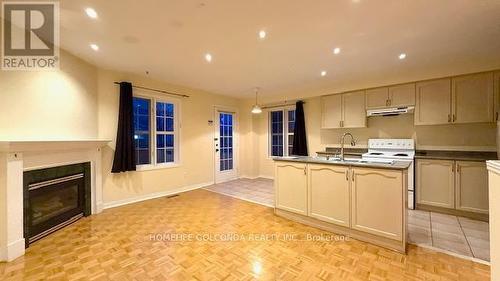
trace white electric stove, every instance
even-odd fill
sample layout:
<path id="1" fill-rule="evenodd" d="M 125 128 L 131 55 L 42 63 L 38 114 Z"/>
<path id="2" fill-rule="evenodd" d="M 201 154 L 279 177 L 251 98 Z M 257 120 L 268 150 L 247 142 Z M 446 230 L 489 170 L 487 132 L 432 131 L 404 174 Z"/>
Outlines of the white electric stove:
<path id="1" fill-rule="evenodd" d="M 408 209 L 415 209 L 415 199 L 414 176 L 414 167 L 415 145 L 413 139 L 369 139 L 368 144 L 368 152 L 362 155 L 362 159 L 373 160 L 379 160 L 383 159 L 391 161 L 409 161 L 411 164 L 408 170 Z"/>

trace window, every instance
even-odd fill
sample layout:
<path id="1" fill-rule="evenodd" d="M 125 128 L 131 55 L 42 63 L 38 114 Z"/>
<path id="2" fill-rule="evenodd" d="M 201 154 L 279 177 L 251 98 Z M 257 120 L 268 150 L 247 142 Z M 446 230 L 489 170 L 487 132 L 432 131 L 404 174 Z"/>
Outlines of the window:
<path id="1" fill-rule="evenodd" d="M 159 166 L 171 164 L 178 162 L 178 141 L 177 137 L 178 133 L 177 106 L 177 102 L 149 97 L 134 97 L 133 102 L 134 124 L 134 135 L 136 151 L 136 164 L 140 166 L 144 165 Z"/>
<path id="2" fill-rule="evenodd" d="M 295 110 L 287 109 L 281 109 L 281 110 L 270 111 L 270 141 L 269 139 L 270 147 L 270 156 L 287 156 L 292 154 L 293 142 L 294 129 L 295 117 Z"/>

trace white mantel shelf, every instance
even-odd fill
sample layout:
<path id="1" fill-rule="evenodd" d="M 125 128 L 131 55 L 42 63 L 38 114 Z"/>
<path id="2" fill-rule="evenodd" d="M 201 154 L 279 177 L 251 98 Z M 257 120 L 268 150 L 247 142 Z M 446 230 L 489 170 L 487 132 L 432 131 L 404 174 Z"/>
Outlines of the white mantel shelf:
<path id="1" fill-rule="evenodd" d="M 96 139 L 88 139 L 86 140 L 35 140 L 13 141 L 0 141 L 0 152 L 8 152 L 13 153 L 44 151 L 62 151 L 75 150 L 99 148 L 104 146 L 112 140 Z"/>
<path id="2" fill-rule="evenodd" d="M 488 170 L 495 173 L 500 175 L 500 161 L 498 160 L 492 160 L 490 161 L 486 161 Z"/>

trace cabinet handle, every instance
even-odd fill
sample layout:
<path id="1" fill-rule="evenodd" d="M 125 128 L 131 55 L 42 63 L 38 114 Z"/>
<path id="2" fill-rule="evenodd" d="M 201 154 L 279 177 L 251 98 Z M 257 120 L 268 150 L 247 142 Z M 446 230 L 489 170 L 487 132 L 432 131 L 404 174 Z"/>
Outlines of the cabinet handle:
<path id="1" fill-rule="evenodd" d="M 348 171 L 347 169 L 345 173 L 346 177 L 346 181 L 349 181 Z"/>
<path id="2" fill-rule="evenodd" d="M 306 168 L 308 167 L 304 167 L 304 175 L 307 175 L 307 171 Z"/>
<path id="3" fill-rule="evenodd" d="M 497 111 L 496 114 L 495 120 L 498 121 L 499 115 L 499 114 Z"/>
<path id="4" fill-rule="evenodd" d="M 354 183 L 354 174 L 355 176 L 354 170 L 352 170 L 352 174 L 351 178 Z"/>
<path id="5" fill-rule="evenodd" d="M 452 121 L 455 122 L 456 120 L 456 116 L 454 113 L 452 116 Z"/>
<path id="6" fill-rule="evenodd" d="M 339 127 L 342 127 L 342 121 L 339 121 Z"/>
<path id="7" fill-rule="evenodd" d="M 448 114 L 448 122 L 451 122 L 451 114 Z"/>
<path id="8" fill-rule="evenodd" d="M 390 107 L 392 104 L 392 100 L 390 99 L 388 101 Z"/>
<path id="9" fill-rule="evenodd" d="M 460 173 L 460 167 L 457 163 L 456 168 L 457 173 Z"/>

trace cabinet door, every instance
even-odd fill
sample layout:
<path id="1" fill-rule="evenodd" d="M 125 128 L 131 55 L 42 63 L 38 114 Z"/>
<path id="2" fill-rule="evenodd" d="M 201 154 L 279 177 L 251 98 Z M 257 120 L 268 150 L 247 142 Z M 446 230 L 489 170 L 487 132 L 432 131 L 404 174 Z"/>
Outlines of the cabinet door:
<path id="1" fill-rule="evenodd" d="M 454 161 L 440 160 L 422 160 L 417 160 L 416 175 L 417 173 L 416 182 L 416 195 L 418 204 L 422 204 L 447 208 L 455 208 L 455 192 Z"/>
<path id="2" fill-rule="evenodd" d="M 329 96 L 324 96 L 321 98 L 322 102 L 322 128 L 340 128 L 342 119 L 342 95 L 333 95 Z"/>
<path id="3" fill-rule="evenodd" d="M 405 209 L 406 185 L 403 181 L 403 172 L 391 170 L 366 168 L 352 168 L 352 181 L 351 224 L 353 229 L 401 241 L 403 238 L 404 218 Z"/>
<path id="4" fill-rule="evenodd" d="M 498 121 L 499 121 L 500 100 L 500 71 L 494 74 L 494 94 L 495 102 L 494 100 L 495 112 L 495 120 Z"/>
<path id="5" fill-rule="evenodd" d="M 488 199 L 488 176 L 485 162 L 465 161 L 457 161 L 456 164 L 456 209 L 467 211 L 482 213 L 488 213 L 489 208 Z"/>
<path id="6" fill-rule="evenodd" d="M 366 108 L 383 108 L 388 106 L 389 104 L 389 91 L 387 87 L 382 87 L 384 88 L 381 88 L 366 90 Z"/>
<path id="7" fill-rule="evenodd" d="M 455 77 L 452 80 L 452 102 L 453 108 L 452 112 L 453 116 L 452 118 L 454 123 L 466 123 L 489 122 L 494 122 L 494 76 L 492 72 L 478 74 Z"/>
<path id="8" fill-rule="evenodd" d="M 307 168 L 305 164 L 298 164 L 280 161 L 276 163 L 275 172 L 276 208 L 277 208 L 307 216 Z"/>
<path id="9" fill-rule="evenodd" d="M 415 120 L 415 125 L 423 125 L 446 124 L 451 122 L 451 79 L 441 79 L 416 83 L 416 97 Z"/>
<path id="10" fill-rule="evenodd" d="M 365 91 L 358 91 L 342 94 L 342 100 L 343 108 L 342 106 L 343 120 L 343 127 L 348 128 L 357 128 L 366 127 L 366 116 L 365 95 Z"/>
<path id="11" fill-rule="evenodd" d="M 322 165 L 308 165 L 308 172 L 309 208 L 309 216 L 331 223 L 347 227 L 350 227 L 350 192 L 348 177 L 349 168 L 344 166 Z"/>
<path id="12" fill-rule="evenodd" d="M 389 87 L 389 93 L 390 103 L 389 105 L 393 107 L 412 106 L 416 105 L 415 104 L 415 83 L 410 83 L 412 84 L 406 84 Z"/>

